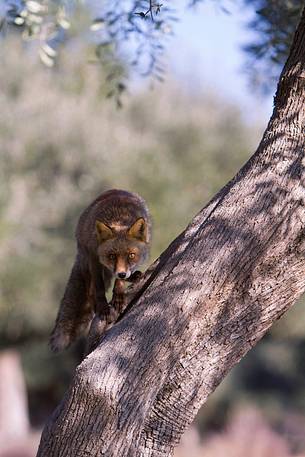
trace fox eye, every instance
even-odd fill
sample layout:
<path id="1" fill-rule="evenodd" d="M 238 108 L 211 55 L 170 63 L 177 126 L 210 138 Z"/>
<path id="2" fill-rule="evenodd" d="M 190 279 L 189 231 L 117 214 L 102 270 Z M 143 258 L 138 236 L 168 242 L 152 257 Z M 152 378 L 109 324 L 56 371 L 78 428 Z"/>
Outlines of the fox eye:
<path id="1" fill-rule="evenodd" d="M 135 257 L 135 253 L 129 253 L 128 256 L 129 259 L 134 259 Z"/>
<path id="2" fill-rule="evenodd" d="M 109 254 L 108 258 L 111 260 L 115 260 L 115 254 Z"/>

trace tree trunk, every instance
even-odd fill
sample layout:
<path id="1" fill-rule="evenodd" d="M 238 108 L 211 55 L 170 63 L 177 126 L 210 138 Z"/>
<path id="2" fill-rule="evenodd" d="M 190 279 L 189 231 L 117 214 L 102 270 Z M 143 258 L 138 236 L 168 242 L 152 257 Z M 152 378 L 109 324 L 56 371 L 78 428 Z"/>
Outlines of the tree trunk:
<path id="1" fill-rule="evenodd" d="M 169 456 L 201 406 L 228 372 L 264 334 L 267 330 L 297 299 L 305 289 L 305 141 L 304 128 L 305 106 L 305 14 L 303 14 L 288 60 L 281 76 L 275 100 L 274 112 L 256 153 L 229 184 L 199 213 L 185 231 L 170 246 L 146 275 L 146 281 L 122 319 L 106 334 L 98 348 L 86 358 L 77 369 L 72 385 L 45 428 L 38 453 L 38 457 L 129 456 Z"/>

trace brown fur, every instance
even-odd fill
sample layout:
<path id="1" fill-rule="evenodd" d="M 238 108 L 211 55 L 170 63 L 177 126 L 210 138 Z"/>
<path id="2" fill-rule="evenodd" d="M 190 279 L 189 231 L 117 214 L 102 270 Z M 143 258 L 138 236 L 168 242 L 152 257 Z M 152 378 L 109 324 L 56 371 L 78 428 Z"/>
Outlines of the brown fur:
<path id="1" fill-rule="evenodd" d="M 89 335 L 89 346 L 92 347 L 97 344 L 100 336 L 105 330 L 108 323 L 114 320 L 124 307 L 125 302 L 124 293 L 124 286 L 125 280 L 132 281 L 139 278 L 136 268 L 146 260 L 149 249 L 151 234 L 151 225 L 150 216 L 145 202 L 140 196 L 126 191 L 113 189 L 103 193 L 87 207 L 81 215 L 76 229 L 77 255 L 61 302 L 56 321 L 50 340 L 50 346 L 53 351 L 58 351 L 67 347 L 80 335 L 87 332 L 91 324 Z M 117 277 L 114 287 L 112 301 L 108 305 L 105 294 L 110 285 L 112 277 Z M 125 274 L 125 279 L 119 279 Z"/>

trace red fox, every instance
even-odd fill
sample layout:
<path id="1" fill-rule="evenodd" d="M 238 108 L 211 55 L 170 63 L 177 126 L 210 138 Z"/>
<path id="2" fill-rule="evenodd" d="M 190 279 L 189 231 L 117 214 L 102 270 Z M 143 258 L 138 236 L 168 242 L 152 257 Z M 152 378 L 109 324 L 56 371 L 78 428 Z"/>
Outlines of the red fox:
<path id="1" fill-rule="evenodd" d="M 107 326 L 122 309 L 124 305 L 124 281 L 136 281 L 142 274 L 136 270 L 147 258 L 149 252 L 151 233 L 151 218 L 144 199 L 134 193 L 113 189 L 103 193 L 84 210 L 79 219 L 76 230 L 77 254 L 59 309 L 55 325 L 50 338 L 51 349 L 55 352 L 65 349 L 79 336 L 87 331 L 91 323 L 88 339 L 91 340 L 89 347 L 96 343 Z M 106 292 L 109 287 L 112 277 L 116 278 L 113 291 L 113 298 L 109 305 L 106 299 Z"/>

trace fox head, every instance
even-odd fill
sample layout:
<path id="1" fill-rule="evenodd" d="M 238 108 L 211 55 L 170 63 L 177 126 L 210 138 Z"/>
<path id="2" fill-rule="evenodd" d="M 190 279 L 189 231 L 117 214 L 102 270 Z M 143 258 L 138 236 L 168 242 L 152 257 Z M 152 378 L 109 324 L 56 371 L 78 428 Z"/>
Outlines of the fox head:
<path id="1" fill-rule="evenodd" d="M 117 226 L 111 227 L 100 221 L 96 220 L 96 233 L 98 241 L 98 249 L 97 251 L 100 263 L 110 270 L 115 277 L 122 279 L 128 279 L 130 276 L 147 258 L 149 245 L 147 224 L 144 218 L 138 218 L 128 229 Z"/>

